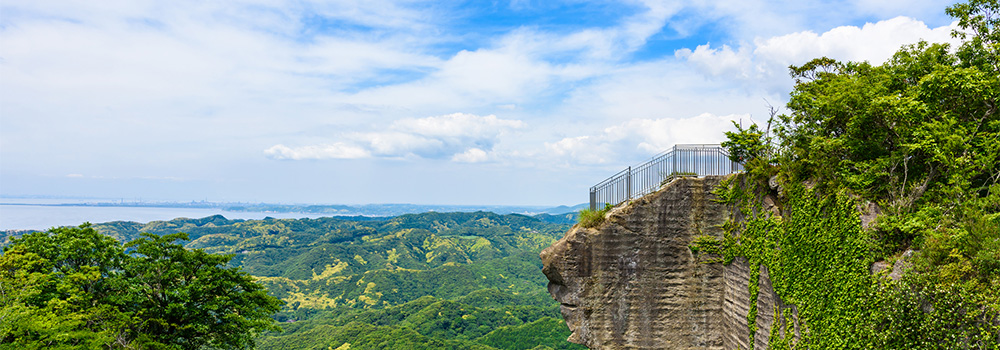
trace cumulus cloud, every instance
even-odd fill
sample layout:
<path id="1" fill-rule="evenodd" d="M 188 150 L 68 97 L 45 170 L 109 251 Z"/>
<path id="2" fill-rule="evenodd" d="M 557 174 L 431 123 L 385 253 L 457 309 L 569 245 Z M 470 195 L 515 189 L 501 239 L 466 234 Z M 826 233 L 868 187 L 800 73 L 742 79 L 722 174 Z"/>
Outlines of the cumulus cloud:
<path id="1" fill-rule="evenodd" d="M 471 148 L 460 154 L 456 154 L 450 159 L 453 161 L 465 163 L 475 163 L 487 161 L 490 158 L 487 152 L 478 148 Z"/>
<path id="2" fill-rule="evenodd" d="M 266 156 L 273 159 L 301 160 L 306 159 L 345 159 L 366 158 L 372 156 L 369 151 L 360 147 L 345 144 L 340 142 L 332 144 L 305 146 L 301 147 L 291 148 L 281 144 L 273 146 L 264 151 Z"/>
<path id="3" fill-rule="evenodd" d="M 525 123 L 519 120 L 501 119 L 493 115 L 481 116 L 462 113 L 456 113 L 447 115 L 418 118 L 400 119 L 390 124 L 386 130 L 366 132 L 353 132 L 341 136 L 349 141 L 342 141 L 331 144 L 290 147 L 280 144 L 271 147 L 264 152 L 269 158 L 298 160 L 307 159 L 342 159 L 375 157 L 390 158 L 400 158 L 415 157 L 431 159 L 450 159 L 457 162 L 483 162 L 489 159 L 488 151 L 491 151 L 507 131 L 524 127 Z"/>
<path id="4" fill-rule="evenodd" d="M 608 140 L 600 136 L 577 136 L 575 137 L 568 137 L 552 143 L 545 143 L 545 148 L 549 154 L 563 160 L 570 160 L 575 163 L 588 164 L 600 164 L 607 163 L 615 154 L 614 150 L 608 147 Z"/>
<path id="5" fill-rule="evenodd" d="M 581 164 L 629 163 L 628 159 L 641 154 L 647 156 L 657 154 L 677 144 L 708 144 L 721 142 L 724 138 L 723 131 L 732 129 L 732 121 L 741 121 L 750 122 L 750 115 L 731 115 L 719 116 L 706 113 L 688 118 L 632 119 L 620 124 L 608 127 L 593 135 L 587 135 L 564 138 L 556 142 L 546 143 L 545 147 L 549 154 Z"/>
<path id="6" fill-rule="evenodd" d="M 402 119 L 393 123 L 390 128 L 395 130 L 431 137 L 458 139 L 485 139 L 496 138 L 503 130 L 520 128 L 526 126 L 522 121 L 499 119 L 495 115 L 479 116 L 471 114 L 455 113 L 454 114 L 416 119 Z"/>
<path id="7" fill-rule="evenodd" d="M 535 170 L 550 164 L 628 164 L 681 142 L 716 143 L 732 117 L 764 110 L 764 98 L 779 106 L 791 85 L 785 67 L 823 54 L 840 59 L 882 60 L 902 43 L 947 36 L 948 27 L 930 29 L 919 21 L 904 17 L 856 27 L 833 27 L 902 14 L 926 20 L 925 12 L 940 13 L 944 0 L 916 3 L 901 0 L 829 2 L 790 0 L 629 0 L 617 2 L 552 2 L 554 11 L 521 12 L 517 9 L 502 14 L 522 22 L 481 22 L 485 15 L 494 18 L 506 3 L 456 3 L 419 0 L 345 1 L 242 0 L 219 2 L 133 0 L 108 2 L 0 1 L 0 57 L 0 105 L 4 106 L 0 136 L 4 173 L 28 168 L 53 174 L 125 174 L 137 178 L 155 173 L 231 184 L 251 173 L 259 174 L 265 184 L 296 167 L 284 162 L 255 163 L 263 158 L 287 160 L 388 159 L 430 159 L 460 163 L 498 162 L 532 169 L 522 182 L 545 183 Z M 602 167 L 577 167 L 574 176 L 604 176 Z M 407 169 L 441 166 L 437 161 L 405 163 Z M 302 182 L 298 190 L 279 193 L 315 193 L 314 185 Z M 337 168 L 336 162 L 308 162 L 306 167 Z M 580 7 L 601 15 L 578 21 Z M 366 173 L 344 173 L 355 182 L 368 180 Z M 690 49 L 674 52 L 675 47 L 691 44 Z M 930 18 L 935 27 L 949 22 Z"/>
<path id="8" fill-rule="evenodd" d="M 824 56 L 845 61 L 867 61 L 873 64 L 885 63 L 901 46 L 921 41 L 957 43 L 950 35 L 956 24 L 930 29 L 921 21 L 906 17 L 897 17 L 892 19 L 866 24 L 862 27 L 852 26 L 840 26 L 820 34 L 809 31 L 798 32 L 767 38 L 757 38 L 751 43 L 743 43 L 734 48 L 728 45 L 713 47 L 709 44 L 700 45 L 693 49 L 680 49 L 675 52 L 675 56 L 688 62 L 698 70 L 709 77 L 741 80 L 748 84 L 763 85 L 773 91 L 786 91 L 790 89 L 791 80 L 787 78 L 787 66 L 800 65 L 813 58 Z"/>

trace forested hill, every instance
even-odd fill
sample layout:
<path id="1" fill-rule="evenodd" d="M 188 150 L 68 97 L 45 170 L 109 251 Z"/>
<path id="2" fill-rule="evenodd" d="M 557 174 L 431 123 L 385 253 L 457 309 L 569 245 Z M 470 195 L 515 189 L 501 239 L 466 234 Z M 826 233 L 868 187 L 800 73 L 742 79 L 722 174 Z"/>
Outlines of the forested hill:
<path id="1" fill-rule="evenodd" d="M 146 232 L 158 235 L 186 232 L 191 241 L 183 242 L 186 248 L 234 256 L 230 263 L 252 275 L 275 296 L 285 301 L 282 311 L 273 317 L 285 330 L 266 334 L 258 340 L 262 349 L 301 349 L 466 348 L 497 349 L 582 348 L 565 340 L 570 333 L 559 316 L 558 304 L 549 297 L 537 252 L 563 235 L 570 225 L 548 222 L 524 215 L 500 215 L 485 212 L 465 213 L 429 213 L 383 218 L 360 217 L 303 219 L 230 220 L 221 216 L 142 223 L 128 222 L 98 223 L 91 227 L 124 243 Z M 547 221 L 560 221 L 568 218 L 546 216 Z"/>

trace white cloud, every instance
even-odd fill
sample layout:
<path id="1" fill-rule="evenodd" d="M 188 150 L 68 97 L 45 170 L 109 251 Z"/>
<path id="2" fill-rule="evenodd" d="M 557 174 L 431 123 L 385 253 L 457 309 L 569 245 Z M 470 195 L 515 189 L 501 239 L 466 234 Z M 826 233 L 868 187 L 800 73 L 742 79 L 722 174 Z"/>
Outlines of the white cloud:
<path id="1" fill-rule="evenodd" d="M 499 36 L 488 44 L 477 48 L 460 50 L 429 69 L 427 75 L 409 82 L 365 89 L 349 97 L 352 101 L 374 104 L 389 100 L 395 104 L 411 110 L 426 110 L 448 105 L 461 109 L 469 109 L 484 106 L 523 106 L 541 103 L 550 104 L 549 99 L 578 82 L 606 75 L 623 61 L 630 60 L 632 54 L 642 49 L 649 38 L 657 34 L 671 17 L 683 8 L 682 4 L 657 1 L 629 1 L 639 8 L 636 14 L 622 18 L 616 25 L 600 28 L 584 28 L 569 32 L 551 32 L 532 26 L 519 27 Z"/>
<path id="2" fill-rule="evenodd" d="M 416 119 L 401 119 L 391 124 L 390 129 L 426 136 L 446 138 L 494 138 L 507 129 L 515 129 L 524 127 L 525 123 L 519 120 L 510 120 L 500 119 L 493 115 L 482 116 L 460 113 Z"/>
<path id="3" fill-rule="evenodd" d="M 486 151 L 482 150 L 478 148 L 471 148 L 460 154 L 456 154 L 450 159 L 453 161 L 465 163 L 473 163 L 484 162 L 488 160 L 489 156 Z"/>
<path id="4" fill-rule="evenodd" d="M 809 32 L 800 32 L 756 41 L 754 52 L 763 62 L 792 63 L 805 61 L 814 57 L 825 56 L 841 60 L 854 61 L 867 61 L 878 65 L 888 60 L 901 46 L 923 40 L 931 42 L 958 42 L 949 35 L 956 25 L 928 28 L 923 22 L 907 17 L 897 17 L 892 19 L 866 24 L 861 28 L 854 26 L 839 26 L 819 35 Z"/>
<path id="5" fill-rule="evenodd" d="M 383 131 L 345 133 L 339 137 L 349 140 L 330 144 L 314 145 L 291 148 L 280 144 L 265 150 L 265 155 L 273 159 L 334 159 L 380 157 L 387 158 L 402 158 L 413 157 L 435 159 L 450 159 L 460 162 L 481 162 L 488 159 L 487 151 L 493 149 L 507 131 L 524 127 L 525 123 L 519 120 L 501 119 L 493 115 L 483 116 L 461 113 L 447 115 L 396 120 Z"/>
<path id="6" fill-rule="evenodd" d="M 401 157 L 409 155 L 416 155 L 431 158 L 435 156 L 446 144 L 442 140 L 409 133 L 388 131 L 389 132 L 375 132 L 359 134 L 355 134 L 353 137 L 357 143 L 363 144 L 366 148 L 371 149 L 373 154 L 384 157 Z"/>
<path id="7" fill-rule="evenodd" d="M 954 3 L 954 0 L 923 0 L 919 1 L 897 0 L 883 0 L 879 1 L 863 0 L 831 1 L 821 0 L 716 0 L 712 1 L 687 1 L 687 12 L 695 15 L 672 20 L 671 27 L 680 32 L 717 31 L 727 32 L 729 43 L 751 42 L 758 38 L 768 38 L 796 32 L 809 31 L 816 32 L 847 24 L 863 24 L 861 21 L 873 18 L 884 19 L 899 16 L 918 18 L 938 26 L 945 25 L 951 21 L 944 12 L 944 8 Z M 684 27 L 673 24 L 678 21 Z"/>
<path id="8" fill-rule="evenodd" d="M 697 46 L 695 50 L 686 49 L 676 50 L 675 56 L 688 62 L 701 72 L 710 77 L 742 81 L 746 84 L 763 86 L 772 91 L 789 91 L 792 83 L 787 76 L 787 66 L 805 64 L 810 59 L 824 56 L 844 61 L 866 61 L 877 65 L 885 62 L 902 46 L 920 41 L 957 43 L 950 35 L 956 24 L 929 29 L 923 22 L 908 17 L 897 17 L 892 19 L 866 24 L 862 27 L 850 26 L 840 26 L 820 34 L 809 31 L 799 32 L 767 38 L 757 38 L 751 43 L 742 43 L 736 48 L 725 45 L 715 48 L 707 44 Z"/>
<path id="9" fill-rule="evenodd" d="M 829 28 L 862 20 L 906 14 L 927 21 L 919 12 L 941 12 L 943 0 L 829 3 L 812 0 L 630 0 L 597 4 L 612 9 L 598 18 L 557 17 L 575 12 L 529 13 L 522 22 L 478 23 L 504 4 L 454 3 L 422 0 L 344 1 L 239 0 L 223 2 L 123 0 L 93 1 L 0 1 L 0 82 L 2 173 L 86 174 L 85 178 L 143 178 L 151 174 L 234 185 L 236 194 L 251 186 L 287 196 L 316 192 L 314 183 L 295 181 L 285 190 L 272 182 L 306 167 L 334 172 L 339 162 L 274 162 L 267 159 L 405 159 L 409 162 L 372 162 L 375 171 L 388 177 L 402 173 L 417 180 L 440 177 L 440 162 L 420 162 L 426 159 L 456 162 L 502 164 L 504 169 L 532 169 L 517 181 L 577 186 L 566 177 L 602 177 L 607 168 L 578 166 L 603 163 L 610 168 L 640 160 L 678 142 L 718 142 L 730 117 L 765 111 L 765 99 L 779 106 L 792 84 L 785 67 L 824 54 L 844 59 L 879 59 L 927 33 L 947 35 L 947 28 L 928 29 L 922 22 L 903 17 L 858 27 Z M 714 42 L 673 54 L 662 48 L 711 37 Z M 575 166 L 557 181 L 540 174 L 548 165 Z M 368 174 L 343 172 L 344 184 L 370 181 Z M 252 173 L 262 179 L 257 187 L 241 181 Z M 570 8 L 591 7 L 593 3 L 571 1 Z M 465 171 L 493 166 L 452 165 Z M 465 200 L 490 201 L 513 193 Z M 369 190 L 349 200 L 366 201 Z M 940 14 L 929 22 L 941 26 Z M 477 178 L 457 171 L 455 177 Z M 384 165 L 407 171 L 385 171 Z M 216 192 L 216 185 L 199 189 Z M 515 21 L 520 12 L 507 12 Z"/>
<path id="10" fill-rule="evenodd" d="M 578 136 L 574 137 L 568 137 L 552 143 L 546 143 L 545 148 L 549 154 L 559 159 L 569 159 L 576 163 L 591 164 L 597 164 L 606 163 L 612 155 L 611 149 L 605 147 L 607 142 L 596 137 L 586 136 Z"/>
<path id="11" fill-rule="evenodd" d="M 629 159 L 641 159 L 661 152 L 677 144 L 710 144 L 719 143 L 724 140 L 723 132 L 732 129 L 732 121 L 749 120 L 749 115 L 734 115 L 718 116 L 708 113 L 686 118 L 632 119 L 620 124 L 609 127 L 596 134 L 563 138 L 559 141 L 544 144 L 548 153 L 560 158 L 571 159 L 574 163 L 585 164 L 627 164 Z"/>
<path id="12" fill-rule="evenodd" d="M 749 73 L 746 67 L 748 63 L 748 57 L 752 55 L 748 50 L 747 45 L 740 46 L 737 50 L 733 50 L 730 46 L 724 45 L 716 49 L 711 48 L 708 44 L 697 46 L 696 50 L 684 49 L 679 50 L 675 53 L 677 57 L 686 59 L 692 63 L 701 71 L 711 76 L 725 76 L 731 78 L 744 79 L 749 78 Z"/>
<path id="13" fill-rule="evenodd" d="M 659 33 L 669 20 L 684 8 L 684 2 L 651 0 L 628 0 L 618 5 L 634 7 L 636 10 L 634 14 L 620 18 L 614 26 L 587 28 L 561 33 L 546 31 L 533 26 L 523 26 L 501 37 L 495 46 L 524 53 L 540 58 L 563 57 L 570 53 L 575 60 L 589 63 L 615 61 L 625 58 L 634 52 L 642 48 L 649 38 Z"/>
<path id="14" fill-rule="evenodd" d="M 372 156 L 368 150 L 355 146 L 349 145 L 342 143 L 335 143 L 333 144 L 307 146 L 292 148 L 279 144 L 272 147 L 264 151 L 266 156 L 273 159 L 286 160 L 323 159 L 345 159 L 366 158 Z"/>
<path id="15" fill-rule="evenodd" d="M 677 144 L 708 144 L 719 143 L 724 140 L 724 131 L 731 129 L 731 121 L 743 119 L 749 119 L 749 115 L 737 115 L 717 116 L 705 113 L 691 118 L 669 119 L 638 119 L 632 120 L 622 125 L 611 127 L 605 130 L 605 135 L 613 135 L 621 139 L 638 141 L 637 149 L 651 153 L 658 153 Z"/>
<path id="16" fill-rule="evenodd" d="M 557 116 L 569 116 L 566 127 L 571 128 L 586 126 L 592 129 L 604 125 L 622 123 L 634 119 L 672 119 L 709 113 L 715 115 L 745 114 L 766 110 L 765 99 L 779 104 L 782 95 L 755 88 L 744 88 L 741 80 L 713 79 L 691 68 L 688 64 L 665 59 L 632 65 L 609 71 L 606 75 L 592 80 L 586 85 L 573 90 L 558 112 L 553 114 Z M 580 129 L 571 131 L 577 134 L 585 134 L 590 132 Z"/>

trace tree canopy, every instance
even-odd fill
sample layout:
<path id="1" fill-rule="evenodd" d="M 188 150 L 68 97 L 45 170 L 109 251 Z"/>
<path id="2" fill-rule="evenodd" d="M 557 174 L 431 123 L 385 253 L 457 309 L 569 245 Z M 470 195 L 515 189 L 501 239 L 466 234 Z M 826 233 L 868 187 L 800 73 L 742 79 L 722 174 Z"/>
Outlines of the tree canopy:
<path id="1" fill-rule="evenodd" d="M 188 237 L 182 233 L 160 236 L 147 234 L 124 245 L 84 224 L 79 227 L 54 228 L 46 232 L 35 232 L 13 239 L 0 258 L 0 343 L 18 344 L 28 348 L 62 348 L 189 349 L 212 348 L 253 348 L 256 335 L 262 331 L 276 329 L 270 316 L 279 310 L 281 302 L 272 296 L 249 275 L 237 268 L 227 267 L 230 256 L 208 254 L 198 249 L 189 250 L 174 242 Z"/>
<path id="2" fill-rule="evenodd" d="M 840 250 L 863 249 L 858 258 L 902 262 L 908 271 L 901 281 L 879 281 L 865 286 L 868 268 L 850 273 L 853 285 L 861 285 L 850 298 L 871 298 L 873 311 L 858 311 L 852 322 L 859 328 L 874 329 L 872 337 L 851 347 L 898 348 L 994 348 L 1000 341 L 1000 131 L 998 104 L 1000 96 L 1000 29 L 1000 2 L 993 0 L 972 0 L 949 7 L 946 12 L 957 19 L 959 27 L 952 35 L 964 40 L 959 47 L 921 42 L 901 48 L 888 62 L 877 66 L 866 62 L 843 62 L 823 57 L 789 69 L 796 83 L 788 105 L 789 114 L 773 115 L 765 131 L 755 126 L 728 133 L 730 154 L 748 156 L 746 169 L 760 196 L 774 190 L 765 183 L 773 178 L 788 188 L 808 187 L 774 195 L 789 197 L 788 202 L 808 202 L 808 198 L 793 198 L 815 194 L 849 199 L 859 205 L 869 202 L 878 218 L 865 234 Z M 771 229 L 761 230 L 748 223 L 742 230 L 758 230 L 757 234 L 790 246 L 782 246 L 776 256 L 792 251 L 820 233 L 804 234 L 801 241 L 789 240 L 799 208 L 783 207 L 783 221 L 753 222 Z M 845 317 L 849 302 L 825 300 L 832 306 L 822 318 Z M 759 262 L 795 263 L 778 259 L 758 258 Z M 833 209 L 828 206 L 815 215 L 830 215 Z M 746 246 L 754 237 L 742 237 Z M 767 230 L 781 230 L 784 234 L 772 234 Z M 769 266 L 774 277 L 778 266 Z"/>
<path id="3" fill-rule="evenodd" d="M 88 228 L 124 243 L 125 253 L 155 261 L 127 269 L 130 276 L 152 286 L 155 279 L 176 280 L 166 274 L 158 277 L 160 261 L 181 252 L 174 247 L 162 250 L 157 240 L 167 241 L 184 231 L 192 241 L 174 240 L 189 250 L 234 256 L 226 263 L 250 274 L 273 296 L 286 302 L 271 318 L 282 324 L 282 330 L 263 332 L 256 339 L 258 349 L 325 349 L 334 348 L 369 349 L 399 348 L 428 349 L 529 349 L 540 343 L 554 349 L 583 349 L 565 340 L 571 332 L 559 318 L 559 306 L 547 292 L 538 252 L 560 237 L 570 225 L 548 223 L 535 218 L 515 214 L 430 212 L 396 217 L 373 218 L 355 217 L 345 218 L 230 220 L 218 215 L 204 218 L 183 218 L 145 223 L 125 222 L 96 223 Z M 152 329 L 173 319 L 196 316 L 199 302 L 181 303 L 174 309 L 160 308 L 162 297 L 147 299 L 140 326 Z M 77 342 L 71 344 L 14 342 L 10 346 L 100 348 L 104 342 Z M 92 326 L 63 339 L 79 339 L 105 328 Z M 164 348 L 155 344 L 131 341 L 133 348 Z M 0 350 L 9 344 L 0 339 Z M 42 327 L 55 327 L 57 323 L 46 323 Z M 197 346 L 184 343 L 183 348 Z"/>

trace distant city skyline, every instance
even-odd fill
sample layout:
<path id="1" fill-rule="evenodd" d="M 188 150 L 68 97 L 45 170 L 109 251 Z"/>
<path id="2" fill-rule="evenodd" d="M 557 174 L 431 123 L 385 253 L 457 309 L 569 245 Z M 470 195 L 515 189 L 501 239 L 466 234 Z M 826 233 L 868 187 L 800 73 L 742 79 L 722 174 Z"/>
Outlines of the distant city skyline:
<path id="1" fill-rule="evenodd" d="M 627 166 L 639 163 L 677 143 L 719 143 L 734 122 L 764 122 L 768 104 L 782 108 L 793 85 L 786 68 L 816 57 L 883 63 L 902 45 L 919 41 L 952 42 L 953 21 L 944 12 L 947 1 L 520 1 L 498 2 L 384 1 L 277 1 L 194 2 L 190 1 L 2 1 L 0 11 L 0 196 L 85 197 L 185 201 L 343 204 L 402 203 L 446 205 L 574 205 L 588 201 L 587 188 Z"/>

